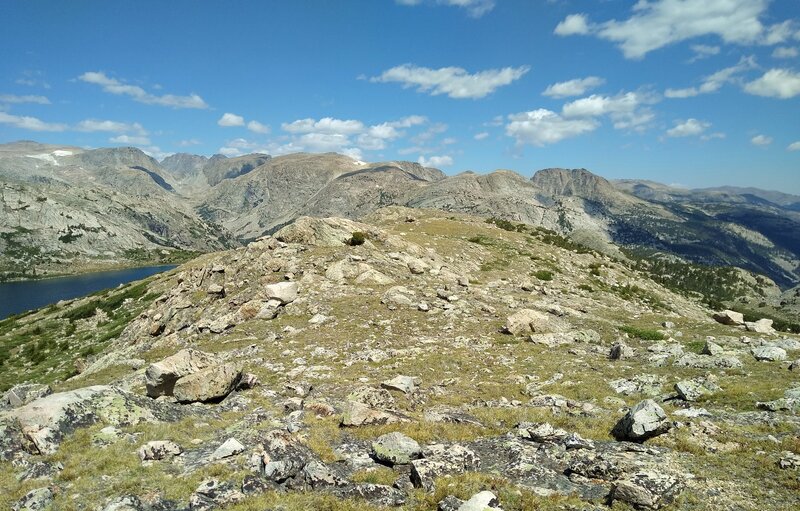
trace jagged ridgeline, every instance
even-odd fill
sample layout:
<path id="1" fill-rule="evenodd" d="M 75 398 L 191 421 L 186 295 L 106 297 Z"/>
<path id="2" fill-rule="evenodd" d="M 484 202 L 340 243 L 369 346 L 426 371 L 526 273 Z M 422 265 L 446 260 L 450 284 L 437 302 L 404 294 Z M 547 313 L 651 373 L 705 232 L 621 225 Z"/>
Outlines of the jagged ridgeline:
<path id="1" fill-rule="evenodd" d="M 467 172 L 453 176 L 409 162 L 364 163 L 339 154 L 296 154 L 277 157 L 255 154 L 232 158 L 177 154 L 158 162 L 134 148 L 88 150 L 20 141 L 0 146 L 0 277 L 5 278 L 83 271 L 100 267 L 187 260 L 193 254 L 239 245 L 280 229 L 302 215 L 358 219 L 381 207 L 397 205 L 473 214 L 546 228 L 578 244 L 617 257 L 658 255 L 659 260 L 684 262 L 699 265 L 742 268 L 769 278 L 762 287 L 767 296 L 757 301 L 776 307 L 783 302 L 794 308 L 792 296 L 765 290 L 774 283 L 785 292 L 800 283 L 800 197 L 761 190 L 731 188 L 684 190 L 644 181 L 610 182 L 583 169 L 544 169 L 529 179 L 506 169 L 486 174 Z"/>
<path id="2" fill-rule="evenodd" d="M 504 219 L 392 206 L 373 211 L 360 220 L 302 217 L 268 235 L 228 250 L 205 253 L 161 275 L 0 321 L 0 509 L 197 510 L 314 509 L 377 510 L 686 509 L 793 509 L 800 505 L 799 469 L 800 335 L 775 331 L 770 319 L 710 308 L 697 299 L 734 275 L 726 269 L 708 275 L 686 263 L 660 256 L 609 255 L 551 229 Z M 352 171 L 348 179 L 373 179 L 378 175 L 417 171 L 386 165 L 384 171 Z M 757 278 L 741 271 L 737 286 L 758 285 Z M 446 181 L 421 180 L 421 190 Z"/>

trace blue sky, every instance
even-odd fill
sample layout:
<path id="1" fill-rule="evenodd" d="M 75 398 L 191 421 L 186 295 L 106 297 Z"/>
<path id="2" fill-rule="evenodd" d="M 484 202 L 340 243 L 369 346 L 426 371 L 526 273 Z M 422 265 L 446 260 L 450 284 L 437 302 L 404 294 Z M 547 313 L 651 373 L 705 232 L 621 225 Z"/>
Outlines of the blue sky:
<path id="1" fill-rule="evenodd" d="M 640 178 L 693 187 L 734 184 L 800 193 L 800 3 L 794 0 L 665 0 L 633 1 L 537 0 L 185 1 L 4 0 L 0 5 L 4 28 L 0 35 L 0 142 L 24 139 L 89 147 L 134 145 L 159 158 L 175 152 L 239 154 L 338 151 L 368 161 L 403 159 L 438 167 L 449 173 L 511 168 L 527 176 L 544 167 L 584 167 L 608 178 Z"/>

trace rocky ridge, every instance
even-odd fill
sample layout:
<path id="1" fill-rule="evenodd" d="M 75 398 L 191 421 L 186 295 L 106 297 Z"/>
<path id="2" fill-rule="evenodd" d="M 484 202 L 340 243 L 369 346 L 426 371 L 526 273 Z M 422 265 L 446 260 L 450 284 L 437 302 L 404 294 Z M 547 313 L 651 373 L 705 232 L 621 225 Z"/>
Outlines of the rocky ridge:
<path id="1" fill-rule="evenodd" d="M 369 214 L 365 223 L 341 218 L 305 218 L 235 250 L 205 255 L 146 282 L 147 293 L 129 293 L 130 316 L 108 307 L 80 315 L 90 297 L 0 323 L 0 343 L 15 342 L 3 369 L 26 368 L 38 380 L 9 390 L 0 413 L 0 505 L 22 509 L 261 509 L 483 509 L 781 509 L 796 506 L 800 396 L 796 384 L 800 339 L 748 322 L 733 311 L 712 311 L 668 290 L 607 255 L 565 249 L 533 227 L 508 232 L 473 216 L 391 207 Z M 83 355 L 78 374 L 65 379 L 56 376 L 65 355 L 36 362 L 26 348 L 37 325 L 70 331 L 68 344 L 98 335 L 125 318 L 121 329 L 94 355 Z M 350 245 L 354 231 L 366 233 L 364 244 Z M 52 371 L 37 371 L 42 364 L 54 364 Z"/>
<path id="2" fill-rule="evenodd" d="M 485 174 L 467 172 L 453 176 L 409 162 L 364 163 L 338 154 L 294 154 L 274 158 L 258 154 L 229 158 L 177 154 L 158 162 L 133 148 L 86 150 L 28 142 L 0 145 L 0 182 L 3 206 L 0 218 L 1 267 L 13 278 L 24 271 L 51 272 L 56 268 L 81 270 L 95 264 L 128 263 L 136 257 L 146 259 L 161 250 L 212 250 L 272 233 L 302 216 L 360 218 L 384 206 L 398 205 L 488 216 L 544 227 L 581 244 L 613 256 L 671 263 L 682 260 L 706 265 L 739 267 L 769 277 L 759 279 L 743 272 L 742 280 L 758 280 L 757 286 L 741 285 L 737 291 L 758 288 L 746 297 L 753 304 L 765 302 L 777 309 L 780 291 L 800 283 L 800 217 L 790 196 L 744 189 L 685 192 L 654 183 L 610 182 L 583 169 L 543 169 L 528 179 L 512 171 L 500 170 Z"/>

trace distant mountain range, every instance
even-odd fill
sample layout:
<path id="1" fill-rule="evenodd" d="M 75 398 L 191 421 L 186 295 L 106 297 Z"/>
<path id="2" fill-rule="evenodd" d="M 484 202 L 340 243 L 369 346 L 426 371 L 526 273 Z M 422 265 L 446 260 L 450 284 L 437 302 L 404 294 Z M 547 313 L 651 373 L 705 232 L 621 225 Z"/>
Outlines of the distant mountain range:
<path id="1" fill-rule="evenodd" d="M 105 261 L 123 264 L 145 254 L 176 250 L 205 251 L 234 245 L 271 233 L 302 215 L 359 217 L 386 205 L 400 205 L 490 216 L 546 227 L 594 249 L 618 256 L 634 253 L 647 257 L 674 256 L 698 263 L 736 266 L 768 276 L 784 290 L 800 284 L 800 197 L 750 188 L 726 187 L 688 190 L 640 180 L 609 181 L 583 169 L 543 169 L 529 179 L 507 169 L 484 174 L 467 172 L 452 176 L 411 162 L 364 163 L 339 154 L 295 154 L 275 158 L 259 153 L 233 158 L 175 154 L 159 162 L 135 148 L 89 149 L 26 142 L 0 145 L 0 268 L 6 276 L 57 271 L 66 267 Z"/>

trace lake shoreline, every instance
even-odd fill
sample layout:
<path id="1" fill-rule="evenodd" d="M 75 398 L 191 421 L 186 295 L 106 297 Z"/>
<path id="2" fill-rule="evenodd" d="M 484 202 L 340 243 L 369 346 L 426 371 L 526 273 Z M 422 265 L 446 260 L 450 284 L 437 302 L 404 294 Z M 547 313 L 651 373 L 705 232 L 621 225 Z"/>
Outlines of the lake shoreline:
<path id="1" fill-rule="evenodd" d="M 77 299 L 101 291 L 144 279 L 153 275 L 169 271 L 177 267 L 177 263 L 157 265 L 143 266 L 84 273 L 75 275 L 68 275 L 38 279 L 30 279 L 4 282 L 0 283 L 0 322 L 10 317 L 44 308 L 62 301 Z"/>

